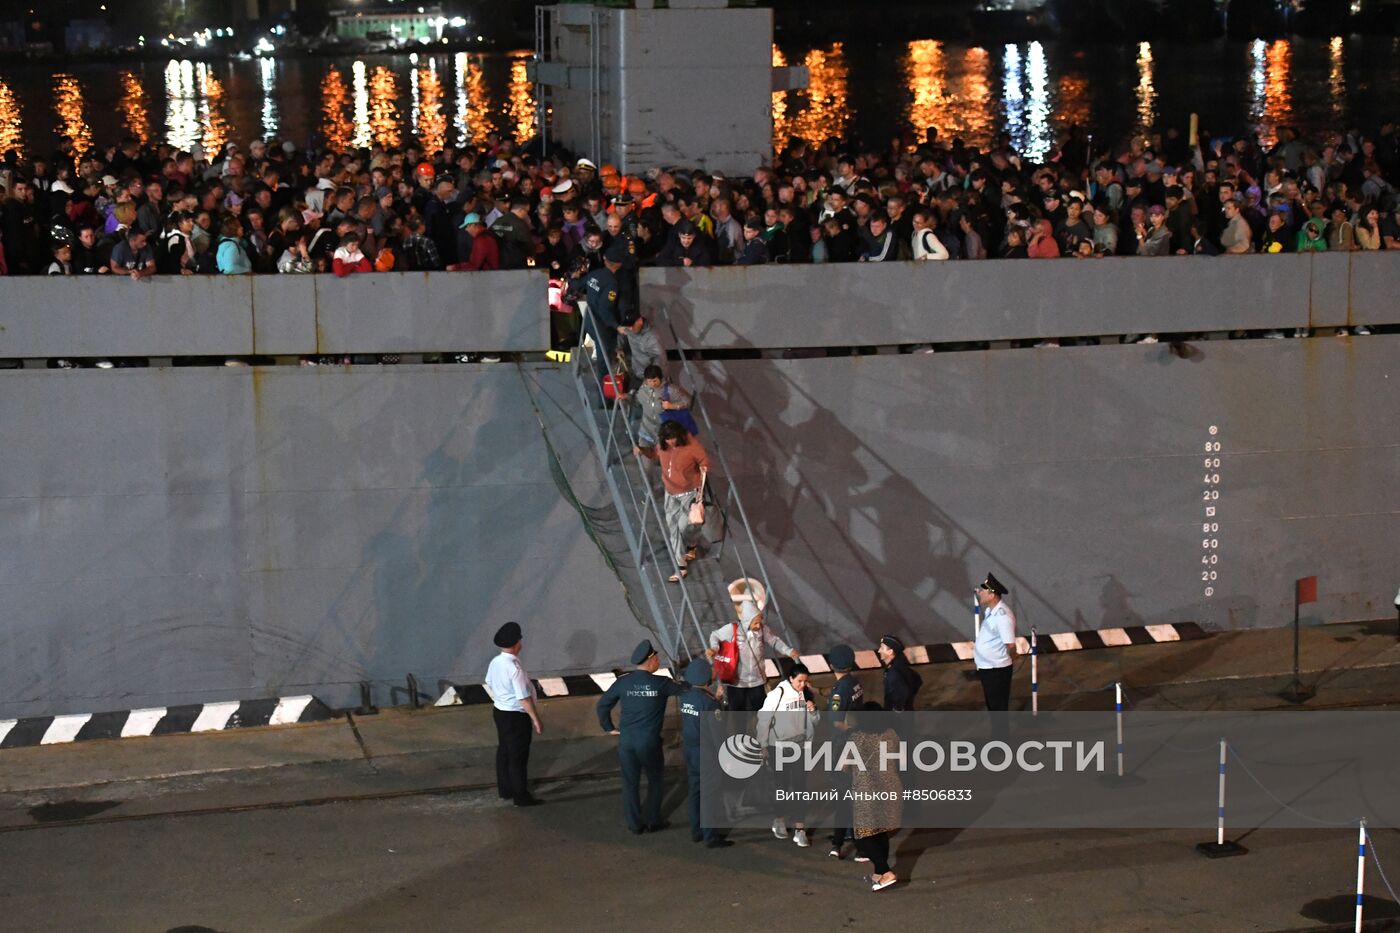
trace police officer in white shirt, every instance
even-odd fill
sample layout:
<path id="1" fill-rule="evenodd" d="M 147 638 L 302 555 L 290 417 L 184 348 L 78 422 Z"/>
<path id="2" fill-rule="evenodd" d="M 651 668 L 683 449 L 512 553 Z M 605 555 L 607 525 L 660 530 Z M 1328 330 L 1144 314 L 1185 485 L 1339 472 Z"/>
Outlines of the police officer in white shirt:
<path id="1" fill-rule="evenodd" d="M 513 801 L 516 806 L 532 806 L 543 802 L 531 795 L 528 786 L 528 757 L 533 733 L 542 733 L 542 726 L 538 713 L 535 687 L 518 658 L 522 645 L 522 632 L 518 623 L 510 622 L 501 627 L 494 636 L 494 644 L 502 650 L 490 663 L 487 670 L 485 684 L 493 699 L 493 716 L 498 736 L 496 766 L 499 797 Z"/>
<path id="2" fill-rule="evenodd" d="M 983 689 L 987 710 L 995 712 L 1008 711 L 1014 659 L 1016 652 L 1016 626 L 1015 617 L 1002 598 L 1009 592 L 990 572 L 975 591 L 981 610 L 981 621 L 974 646 L 974 661 Z"/>

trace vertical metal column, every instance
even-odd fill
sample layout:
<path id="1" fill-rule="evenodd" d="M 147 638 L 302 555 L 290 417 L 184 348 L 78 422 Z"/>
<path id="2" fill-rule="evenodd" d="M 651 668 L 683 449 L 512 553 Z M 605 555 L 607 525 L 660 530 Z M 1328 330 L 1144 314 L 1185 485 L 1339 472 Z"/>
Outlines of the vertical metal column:
<path id="1" fill-rule="evenodd" d="M 537 132 L 539 136 L 541 149 L 541 158 L 547 157 L 548 135 L 548 106 L 546 101 L 547 87 L 540 79 L 540 67 L 548 58 L 550 36 L 548 11 L 548 7 L 537 5 L 535 9 L 535 48 L 534 59 L 536 72 L 535 89 Z"/>

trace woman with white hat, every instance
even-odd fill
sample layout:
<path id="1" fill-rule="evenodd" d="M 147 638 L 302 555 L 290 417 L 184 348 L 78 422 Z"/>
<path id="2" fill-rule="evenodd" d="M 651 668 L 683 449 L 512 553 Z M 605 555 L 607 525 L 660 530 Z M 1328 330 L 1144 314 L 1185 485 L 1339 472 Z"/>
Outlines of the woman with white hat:
<path id="1" fill-rule="evenodd" d="M 766 606 L 766 590 L 760 582 L 751 578 L 743 578 L 732 583 L 728 587 L 738 621 L 721 626 L 710 633 L 706 657 L 713 659 L 724 641 L 736 641 L 738 650 L 737 675 L 732 684 L 721 684 L 730 711 L 758 711 L 763 704 L 767 679 L 764 667 L 765 654 L 770 646 L 778 654 L 798 660 L 800 654 L 764 625 L 764 610 Z"/>

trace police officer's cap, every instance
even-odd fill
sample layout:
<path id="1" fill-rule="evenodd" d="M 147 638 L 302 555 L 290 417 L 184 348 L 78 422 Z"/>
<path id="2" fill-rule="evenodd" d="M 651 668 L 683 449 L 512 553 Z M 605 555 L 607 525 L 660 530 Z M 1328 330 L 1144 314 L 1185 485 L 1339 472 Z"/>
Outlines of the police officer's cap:
<path id="1" fill-rule="evenodd" d="M 622 263 L 628 260 L 630 254 L 628 240 L 622 236 L 618 236 L 607 246 L 604 256 L 605 259 L 610 262 Z"/>
<path id="2" fill-rule="evenodd" d="M 501 626 L 494 635 L 493 641 L 496 646 L 502 648 L 509 648 L 521 642 L 522 638 L 522 631 L 520 625 L 516 622 L 512 621 Z"/>
<path id="3" fill-rule="evenodd" d="M 835 670 L 849 670 L 855 668 L 855 655 L 853 650 L 849 645 L 839 644 L 832 648 L 829 654 L 829 660 L 831 667 Z"/>
<path id="4" fill-rule="evenodd" d="M 628 193 L 623 193 L 613 198 L 611 202 L 615 205 L 622 205 L 629 206 L 634 204 L 634 198 Z"/>
<path id="5" fill-rule="evenodd" d="M 704 686 L 710 683 L 712 676 L 712 669 L 709 661 L 703 658 L 694 658 L 688 665 L 685 671 L 685 678 L 688 683 L 695 686 Z"/>
<path id="6" fill-rule="evenodd" d="M 885 635 L 879 640 L 879 644 L 889 648 L 897 653 L 902 653 L 905 647 L 902 641 L 897 637 L 893 635 Z"/>
<path id="7" fill-rule="evenodd" d="M 630 660 L 633 665 L 640 665 L 646 662 L 656 652 L 649 640 L 643 639 L 636 647 L 632 653 Z"/>
<path id="8" fill-rule="evenodd" d="M 977 588 L 987 590 L 999 596 L 1005 596 L 1008 592 L 1007 588 L 992 574 L 988 573 L 984 581 Z"/>

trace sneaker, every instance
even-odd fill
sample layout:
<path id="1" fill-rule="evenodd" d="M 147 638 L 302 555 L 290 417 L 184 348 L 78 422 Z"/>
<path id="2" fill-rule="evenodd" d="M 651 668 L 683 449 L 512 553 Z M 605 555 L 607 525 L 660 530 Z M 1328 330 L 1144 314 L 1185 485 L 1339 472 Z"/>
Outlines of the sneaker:
<path id="1" fill-rule="evenodd" d="M 858 853 L 854 859 L 855 863 L 867 863 L 871 860 L 869 858 L 859 854 Z"/>
<path id="2" fill-rule="evenodd" d="M 798 829 L 793 832 L 792 841 L 799 847 L 809 847 L 810 843 L 805 829 Z"/>
<path id="3" fill-rule="evenodd" d="M 74 369 L 78 368 L 76 363 L 74 361 L 66 359 L 59 359 L 55 361 L 55 368 L 64 369 Z"/>
<path id="4" fill-rule="evenodd" d="M 497 354 L 485 354 L 480 357 L 480 362 L 487 363 L 497 363 L 501 362 L 501 356 Z"/>
<path id="5" fill-rule="evenodd" d="M 225 360 L 223 366 L 231 368 L 236 368 L 247 367 L 249 364 L 245 361 L 233 358 L 229 358 Z"/>
<path id="6" fill-rule="evenodd" d="M 1294 330 L 1293 336 L 1296 338 L 1305 338 L 1310 336 L 1310 329 L 1303 327 L 1299 327 Z"/>
<path id="7" fill-rule="evenodd" d="M 465 354 L 457 354 L 452 357 L 456 363 L 463 364 L 473 362 L 472 355 L 463 353 Z"/>
<path id="8" fill-rule="evenodd" d="M 1372 335 L 1372 330 L 1366 325 L 1358 325 L 1353 330 L 1354 335 L 1367 336 Z"/>
<path id="9" fill-rule="evenodd" d="M 897 878 L 891 878 L 887 880 L 880 880 L 872 875 L 871 891 L 880 891 L 897 883 Z"/>
<path id="10" fill-rule="evenodd" d="M 114 363 L 110 360 L 103 359 L 98 361 L 94 364 L 96 368 L 109 370 L 114 368 Z"/>
<path id="11" fill-rule="evenodd" d="M 773 835 L 779 839 L 788 839 L 788 831 L 784 820 L 780 818 L 774 820 L 771 827 Z"/>
<path id="12" fill-rule="evenodd" d="M 842 852 L 841 848 L 833 846 L 828 853 L 829 856 L 838 860 L 842 858 Z"/>
<path id="13" fill-rule="evenodd" d="M 1271 330 L 1264 333 L 1263 337 L 1267 339 L 1285 339 L 1285 336 L 1283 332 L 1279 330 Z"/>
<path id="14" fill-rule="evenodd" d="M 1047 339 L 1034 344 L 1034 348 L 1049 348 L 1051 347 L 1056 348 L 1060 347 L 1060 341 L 1057 339 Z"/>
<path id="15" fill-rule="evenodd" d="M 1136 343 L 1143 344 L 1156 344 L 1159 342 L 1159 338 L 1155 335 L 1149 334 L 1139 339 Z"/>

